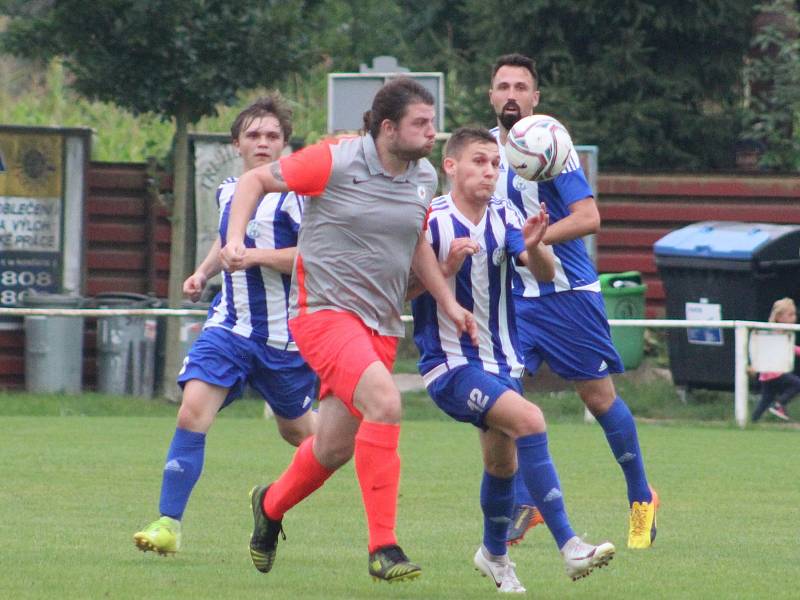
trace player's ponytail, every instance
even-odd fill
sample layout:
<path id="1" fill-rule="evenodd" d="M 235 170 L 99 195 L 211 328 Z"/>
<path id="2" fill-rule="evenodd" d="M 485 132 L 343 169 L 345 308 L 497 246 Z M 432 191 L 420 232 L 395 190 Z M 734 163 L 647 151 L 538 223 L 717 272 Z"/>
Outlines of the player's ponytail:
<path id="1" fill-rule="evenodd" d="M 368 110 L 363 113 L 363 118 L 362 129 L 363 133 L 371 132 L 371 110 Z"/>

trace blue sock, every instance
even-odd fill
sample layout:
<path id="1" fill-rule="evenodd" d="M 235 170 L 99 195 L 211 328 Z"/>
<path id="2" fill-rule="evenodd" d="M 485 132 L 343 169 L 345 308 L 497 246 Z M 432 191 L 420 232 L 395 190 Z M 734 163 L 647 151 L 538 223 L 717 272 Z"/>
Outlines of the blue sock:
<path id="1" fill-rule="evenodd" d="M 564 503 L 559 480 L 548 450 L 547 433 L 543 432 L 518 438 L 516 442 L 518 454 L 519 469 L 539 511 L 553 536 L 559 549 L 575 534 L 569 522 Z"/>
<path id="2" fill-rule="evenodd" d="M 535 502 L 529 491 L 520 470 L 518 470 L 514 478 L 514 498 L 515 506 L 524 505 L 531 506 L 535 506 Z"/>
<path id="3" fill-rule="evenodd" d="M 161 514 L 175 519 L 181 520 L 193 488 L 201 474 L 203 467 L 206 434 L 177 428 L 169 448 L 163 474 L 159 509 Z"/>
<path id="4" fill-rule="evenodd" d="M 501 556 L 507 553 L 506 543 L 509 524 L 511 520 L 514 500 L 513 487 L 514 478 L 498 478 L 484 471 L 480 492 L 480 502 L 484 517 L 484 524 L 483 543 L 487 551 L 496 556 Z"/>
<path id="5" fill-rule="evenodd" d="M 636 501 L 650 502 L 652 497 L 647 480 L 638 440 L 638 435 L 634 419 L 626 403 L 618 396 L 607 412 L 597 418 L 604 431 L 613 454 L 623 471 L 626 480 L 629 503 Z"/>

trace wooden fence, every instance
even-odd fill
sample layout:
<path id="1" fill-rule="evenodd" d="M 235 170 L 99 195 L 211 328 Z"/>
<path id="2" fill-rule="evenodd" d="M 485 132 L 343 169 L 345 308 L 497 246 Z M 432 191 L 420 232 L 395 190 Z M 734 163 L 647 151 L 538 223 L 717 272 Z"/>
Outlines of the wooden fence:
<path id="1" fill-rule="evenodd" d="M 664 316 L 664 289 L 657 272 L 652 248 L 655 241 L 669 232 L 697 221 L 717 220 L 800 224 L 800 177 L 723 175 L 651 175 L 605 174 L 598 177 L 599 206 L 604 225 L 597 238 L 598 267 L 601 272 L 640 271 L 647 285 L 646 314 L 651 318 Z M 170 180 L 143 164 L 91 163 L 85 217 L 87 241 L 85 276 L 87 297 L 103 292 L 131 292 L 167 296 L 170 232 L 167 207 L 162 194 L 170 190 Z M 24 333 L 18 330 L 0 330 L 0 388 L 21 388 L 24 384 Z M 84 385 L 91 389 L 95 379 L 95 321 L 87 318 L 85 332 Z"/>
<path id="2" fill-rule="evenodd" d="M 598 268 L 600 272 L 640 271 L 648 287 L 646 297 L 647 317 L 664 317 L 664 289 L 657 273 L 652 244 L 671 231 L 699 221 L 736 221 L 790 224 L 800 224 L 800 177 L 722 175 L 643 175 L 605 174 L 598 178 L 599 207 L 602 219 L 602 229 L 597 238 L 598 254 Z"/>

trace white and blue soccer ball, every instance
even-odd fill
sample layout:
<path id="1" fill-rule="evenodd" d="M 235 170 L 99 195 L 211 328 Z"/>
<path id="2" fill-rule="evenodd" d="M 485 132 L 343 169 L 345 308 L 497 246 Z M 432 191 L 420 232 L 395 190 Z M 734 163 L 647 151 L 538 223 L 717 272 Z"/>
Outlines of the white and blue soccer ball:
<path id="1" fill-rule="evenodd" d="M 507 162 L 519 176 L 531 181 L 546 181 L 554 178 L 562 172 L 574 149 L 570 135 L 564 126 L 553 117 L 539 114 L 521 118 L 509 131 L 505 147 Z"/>

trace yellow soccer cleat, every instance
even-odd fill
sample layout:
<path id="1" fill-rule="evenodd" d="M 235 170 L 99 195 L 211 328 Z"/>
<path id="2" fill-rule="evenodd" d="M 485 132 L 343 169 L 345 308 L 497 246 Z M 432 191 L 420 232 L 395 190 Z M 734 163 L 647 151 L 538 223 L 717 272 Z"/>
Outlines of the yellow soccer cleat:
<path id="1" fill-rule="evenodd" d="M 523 539 L 527 531 L 540 524 L 544 524 L 544 520 L 540 512 L 535 506 L 521 505 L 515 506 L 514 513 L 507 532 L 507 545 L 512 546 L 520 543 Z"/>
<path id="2" fill-rule="evenodd" d="M 369 555 L 369 563 L 368 570 L 374 581 L 386 581 L 390 583 L 402 581 L 410 581 L 417 578 L 421 575 L 421 570 L 419 566 L 409 560 L 400 547 L 396 545 L 389 545 L 377 549 Z"/>
<path id="3" fill-rule="evenodd" d="M 634 549 L 645 549 L 650 547 L 653 543 L 656 537 L 657 531 L 656 513 L 659 506 L 659 497 L 655 490 L 651 487 L 650 489 L 652 496 L 651 502 L 634 502 L 631 507 L 629 523 L 629 528 L 628 547 Z"/>
<path id="4" fill-rule="evenodd" d="M 133 538 L 136 546 L 143 552 L 154 551 L 161 555 L 175 554 L 180 548 L 181 542 L 181 522 L 166 516 L 162 516 L 161 518 L 147 526 L 145 529 L 134 534 Z"/>

